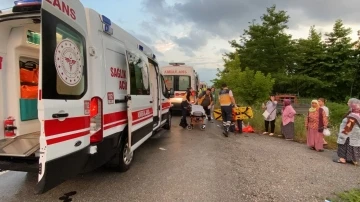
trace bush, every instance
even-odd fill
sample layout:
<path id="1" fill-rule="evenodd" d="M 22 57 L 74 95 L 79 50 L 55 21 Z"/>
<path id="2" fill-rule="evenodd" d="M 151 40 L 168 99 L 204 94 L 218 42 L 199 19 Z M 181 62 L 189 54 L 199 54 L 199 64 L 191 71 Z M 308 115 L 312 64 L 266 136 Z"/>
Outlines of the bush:
<path id="1" fill-rule="evenodd" d="M 223 71 L 217 70 L 220 72 L 217 74 L 218 78 L 213 80 L 214 85 L 219 88 L 225 82 L 232 91 L 233 91 L 234 95 L 238 96 L 237 103 L 243 102 L 252 105 L 261 102 L 267 98 L 271 92 L 273 88 L 275 81 L 270 74 L 266 75 L 259 71 L 249 70 L 251 69 L 247 68 L 243 71 L 241 71 L 240 66 L 240 60 L 238 56 L 235 56 L 235 59 L 231 61 L 224 59 L 225 63 L 225 68 Z"/>

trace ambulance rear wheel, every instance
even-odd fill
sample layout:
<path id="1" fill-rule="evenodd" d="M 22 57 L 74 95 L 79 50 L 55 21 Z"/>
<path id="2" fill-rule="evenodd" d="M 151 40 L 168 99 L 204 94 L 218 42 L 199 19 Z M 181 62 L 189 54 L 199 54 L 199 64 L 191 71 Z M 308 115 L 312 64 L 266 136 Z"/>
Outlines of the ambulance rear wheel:
<path id="1" fill-rule="evenodd" d="M 121 172 L 125 172 L 129 169 L 132 162 L 134 156 L 134 152 L 130 152 L 129 144 L 127 139 L 125 139 L 121 142 L 119 156 L 119 160 L 118 171 Z"/>

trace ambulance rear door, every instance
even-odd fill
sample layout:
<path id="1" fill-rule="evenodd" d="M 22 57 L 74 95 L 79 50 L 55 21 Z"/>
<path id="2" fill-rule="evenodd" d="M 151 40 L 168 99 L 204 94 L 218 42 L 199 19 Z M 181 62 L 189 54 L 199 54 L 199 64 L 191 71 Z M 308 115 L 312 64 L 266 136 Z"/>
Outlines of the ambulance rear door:
<path id="1" fill-rule="evenodd" d="M 40 60 L 39 89 L 39 100 L 38 105 L 39 119 L 41 123 L 40 148 L 39 171 L 38 183 L 36 189 L 37 193 L 43 193 L 61 183 L 65 180 L 76 175 L 82 171 L 89 157 L 90 133 L 90 102 L 88 90 L 87 47 L 87 24 L 85 10 L 79 0 L 42 0 Z"/>
<path id="2" fill-rule="evenodd" d="M 128 64 L 128 72 L 130 81 L 128 81 L 128 94 L 127 98 L 128 114 L 128 130 L 129 135 L 128 142 L 132 151 L 138 147 L 150 137 L 151 137 L 153 130 L 153 100 L 151 94 L 149 76 L 149 67 L 148 58 L 140 51 L 126 51 L 127 60 Z"/>

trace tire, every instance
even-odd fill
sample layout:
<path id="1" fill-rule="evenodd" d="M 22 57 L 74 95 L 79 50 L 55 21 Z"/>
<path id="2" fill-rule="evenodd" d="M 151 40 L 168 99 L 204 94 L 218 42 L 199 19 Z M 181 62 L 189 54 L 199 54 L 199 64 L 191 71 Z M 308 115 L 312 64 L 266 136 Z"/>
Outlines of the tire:
<path id="1" fill-rule="evenodd" d="M 164 129 L 169 130 L 171 129 L 171 122 L 172 116 L 170 112 L 170 110 L 168 113 L 167 120 L 164 126 L 163 127 Z"/>
<path id="2" fill-rule="evenodd" d="M 117 170 L 120 172 L 125 172 L 129 169 L 134 158 L 134 152 L 131 153 L 133 154 L 126 153 L 125 155 L 125 153 L 128 148 L 128 142 L 127 138 L 124 138 L 121 142 L 120 149 L 119 147 L 118 163 Z M 125 158 L 126 156 L 126 160 Z"/>

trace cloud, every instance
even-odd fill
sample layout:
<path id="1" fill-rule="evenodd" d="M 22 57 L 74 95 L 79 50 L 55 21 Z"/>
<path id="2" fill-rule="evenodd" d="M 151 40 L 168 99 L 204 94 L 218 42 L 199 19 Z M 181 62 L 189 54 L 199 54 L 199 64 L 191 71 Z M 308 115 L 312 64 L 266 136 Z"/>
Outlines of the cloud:
<path id="1" fill-rule="evenodd" d="M 277 8 L 287 11 L 291 18 L 289 24 L 292 29 L 296 29 L 298 25 L 314 25 L 325 26 L 329 24 L 333 24 L 335 20 L 341 18 L 348 24 L 356 24 L 360 16 L 358 9 L 360 5 L 360 1 L 355 0 L 339 1 L 332 0 L 300 1 L 274 0 L 270 2 L 247 0 L 225 0 L 221 1 L 217 0 L 185 0 L 172 4 L 167 3 L 165 0 L 143 0 L 144 4 L 148 8 L 147 11 L 156 19 L 162 18 L 160 21 L 165 21 L 168 23 L 175 23 L 178 25 L 189 23 L 193 23 L 194 27 L 205 31 L 228 40 L 230 38 L 237 37 L 244 29 L 248 27 L 249 23 L 253 18 L 259 20 L 260 16 L 266 12 L 266 8 L 276 4 Z"/>
<path id="2" fill-rule="evenodd" d="M 192 29 L 188 35 L 189 36 L 179 37 L 172 37 L 172 39 L 178 46 L 180 50 L 184 52 L 187 56 L 191 57 L 195 56 L 194 51 L 198 51 L 201 48 L 207 45 L 208 41 L 207 34 L 204 32 L 200 30 L 196 30 L 195 28 L 193 29 Z"/>

